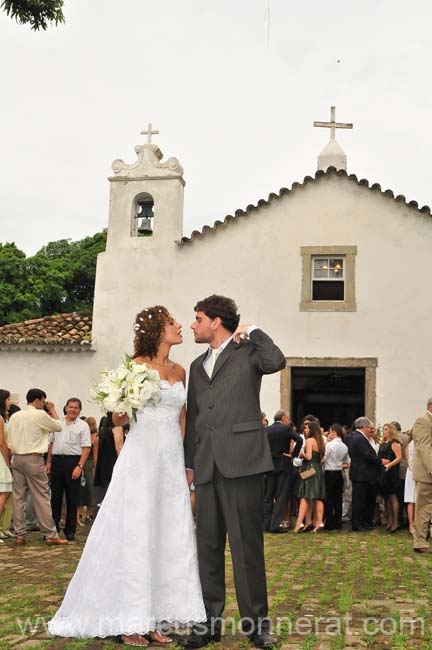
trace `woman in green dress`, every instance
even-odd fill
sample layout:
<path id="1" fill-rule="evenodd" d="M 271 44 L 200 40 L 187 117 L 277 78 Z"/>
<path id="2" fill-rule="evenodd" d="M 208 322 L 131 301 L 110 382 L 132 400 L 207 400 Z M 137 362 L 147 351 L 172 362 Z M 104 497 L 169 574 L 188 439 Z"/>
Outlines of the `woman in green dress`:
<path id="1" fill-rule="evenodd" d="M 304 527 L 304 521 L 308 514 L 312 514 L 313 509 L 315 504 L 315 512 L 316 518 L 313 532 L 316 533 L 324 529 L 323 519 L 324 513 L 325 487 L 324 476 L 321 463 L 325 452 L 325 445 L 318 422 L 308 421 L 304 424 L 304 434 L 306 438 L 305 450 L 300 453 L 304 460 L 302 467 L 302 473 L 308 470 L 314 470 L 314 474 L 307 478 L 301 479 L 298 491 L 298 496 L 300 500 L 298 516 L 293 532 L 297 533 L 302 531 Z"/>
<path id="2" fill-rule="evenodd" d="M 10 392 L 0 388 L 0 517 L 4 509 L 7 501 L 12 491 L 12 477 L 10 469 L 10 456 L 6 441 L 6 422 L 8 418 L 8 414 L 10 403 Z M 4 541 L 0 539 L 0 544 Z"/>

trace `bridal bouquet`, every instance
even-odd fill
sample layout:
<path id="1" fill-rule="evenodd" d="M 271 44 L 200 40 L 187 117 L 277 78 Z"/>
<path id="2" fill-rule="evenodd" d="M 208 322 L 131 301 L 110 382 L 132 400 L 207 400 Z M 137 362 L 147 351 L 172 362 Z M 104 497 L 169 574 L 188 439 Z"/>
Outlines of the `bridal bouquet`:
<path id="1" fill-rule="evenodd" d="M 123 363 L 116 370 L 107 370 L 100 372 L 102 379 L 91 392 L 94 403 L 98 403 L 104 412 L 116 412 L 120 414 L 127 414 L 131 419 L 132 415 L 136 421 L 136 412 L 147 405 L 155 405 L 161 400 L 162 392 L 158 371 L 143 364 L 136 364 L 127 354 Z"/>

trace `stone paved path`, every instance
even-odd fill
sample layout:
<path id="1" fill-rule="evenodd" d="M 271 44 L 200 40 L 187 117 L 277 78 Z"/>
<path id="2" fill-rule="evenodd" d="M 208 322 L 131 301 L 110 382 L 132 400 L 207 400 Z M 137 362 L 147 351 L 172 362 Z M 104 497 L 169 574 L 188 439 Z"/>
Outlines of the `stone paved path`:
<path id="1" fill-rule="evenodd" d="M 334 650 L 351 649 L 432 650 L 432 557 L 413 554 L 410 535 L 404 531 L 391 536 L 378 529 L 370 533 L 354 534 L 347 531 L 341 533 L 266 535 L 265 543 L 269 590 L 270 613 L 277 632 L 280 650 Z M 27 546 L 15 548 L 10 541 L 0 546 L 0 650 L 50 650 L 118 650 L 121 646 L 113 640 L 75 640 L 54 638 L 46 633 L 45 624 L 55 612 L 81 553 L 87 529 L 79 530 L 78 541 L 62 548 L 47 548 L 38 533 L 29 534 Z M 231 619 L 230 626 L 236 626 L 238 619 L 229 552 L 227 550 L 227 571 L 228 589 L 225 616 Z M 209 650 L 246 650 L 250 645 L 236 630 L 228 629 L 221 644 Z"/>

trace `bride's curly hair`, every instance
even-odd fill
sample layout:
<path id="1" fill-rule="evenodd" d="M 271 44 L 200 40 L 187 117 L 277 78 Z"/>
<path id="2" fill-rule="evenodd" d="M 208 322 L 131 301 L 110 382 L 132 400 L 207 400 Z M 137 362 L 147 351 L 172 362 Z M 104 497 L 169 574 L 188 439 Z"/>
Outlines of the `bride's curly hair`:
<path id="1" fill-rule="evenodd" d="M 141 356 L 147 356 L 151 358 L 155 357 L 162 340 L 165 327 L 171 318 L 170 314 L 166 307 L 159 305 L 146 308 L 137 314 L 134 325 L 135 334 L 134 343 L 134 358 Z"/>

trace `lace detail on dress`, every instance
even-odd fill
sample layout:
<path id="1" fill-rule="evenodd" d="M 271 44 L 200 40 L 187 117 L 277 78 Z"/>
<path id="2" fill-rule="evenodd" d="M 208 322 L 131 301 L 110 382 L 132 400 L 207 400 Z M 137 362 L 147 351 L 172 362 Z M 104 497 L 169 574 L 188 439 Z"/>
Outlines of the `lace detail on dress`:
<path id="1" fill-rule="evenodd" d="M 189 492 L 185 474 L 183 448 L 179 425 L 179 416 L 187 395 L 181 381 L 174 384 L 164 381 L 162 400 L 157 406 L 147 407 L 137 413 L 137 423 L 132 423 L 125 444 L 114 468 L 112 480 L 100 510 L 91 530 L 80 561 L 60 608 L 48 625 L 49 632 L 60 636 L 85 638 L 137 633 L 144 634 L 164 623 L 179 626 L 205 621 L 206 617 L 199 580 L 195 538 Z"/>

